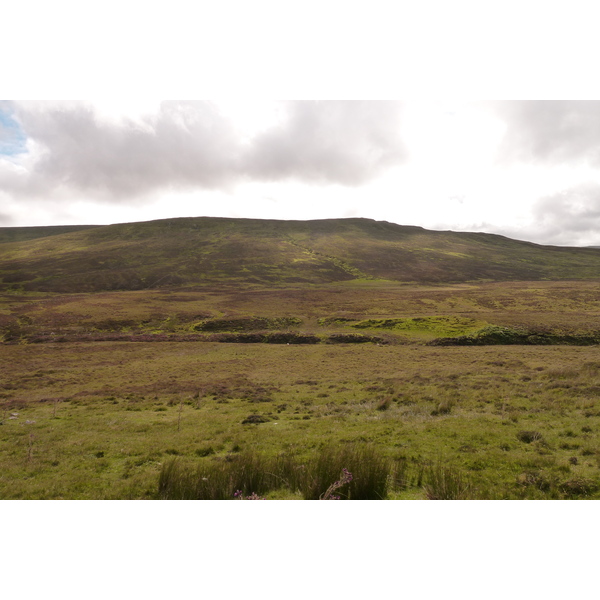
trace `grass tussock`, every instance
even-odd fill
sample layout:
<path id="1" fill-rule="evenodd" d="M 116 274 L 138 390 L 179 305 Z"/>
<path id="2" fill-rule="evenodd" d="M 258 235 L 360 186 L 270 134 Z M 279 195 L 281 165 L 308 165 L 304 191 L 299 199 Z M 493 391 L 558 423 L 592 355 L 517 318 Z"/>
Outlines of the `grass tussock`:
<path id="1" fill-rule="evenodd" d="M 158 495 L 162 499 L 195 500 L 199 499 L 208 500 L 222 500 L 233 499 L 236 491 L 241 490 L 248 493 L 262 494 L 273 487 L 265 461 L 260 455 L 250 452 L 245 452 L 238 455 L 232 455 L 226 460 L 213 461 L 192 467 L 181 462 L 176 458 L 168 461 L 163 465 L 159 476 Z"/>
<path id="2" fill-rule="evenodd" d="M 459 500 L 474 499 L 475 495 L 475 491 L 469 479 L 458 469 L 452 465 L 438 462 L 426 470 L 424 490 L 428 500 Z"/>
<path id="3" fill-rule="evenodd" d="M 255 452 L 249 451 L 227 457 L 227 460 L 214 460 L 195 465 L 186 464 L 175 458 L 165 463 L 160 472 L 158 486 L 158 497 L 162 499 L 201 500 L 218 500 L 233 499 L 236 492 L 263 495 L 271 491 L 284 488 L 309 500 L 330 499 L 334 490 L 336 499 L 377 500 L 386 498 L 390 484 L 404 479 L 402 469 L 396 470 L 393 462 L 369 445 L 359 444 L 340 447 L 326 446 L 306 461 L 300 461 L 287 452 L 268 459 Z M 346 471 L 352 476 L 345 479 Z"/>
<path id="4" fill-rule="evenodd" d="M 332 482 L 336 480 L 343 468 L 347 468 L 354 477 L 347 487 L 337 491 L 342 496 L 354 500 L 372 500 L 383 499 L 387 496 L 388 488 L 388 482 L 392 467 L 391 461 L 369 445 L 349 445 L 340 447 L 324 447 L 307 465 L 306 474 L 302 482 L 301 492 L 304 498 L 314 500 L 319 499 Z"/>

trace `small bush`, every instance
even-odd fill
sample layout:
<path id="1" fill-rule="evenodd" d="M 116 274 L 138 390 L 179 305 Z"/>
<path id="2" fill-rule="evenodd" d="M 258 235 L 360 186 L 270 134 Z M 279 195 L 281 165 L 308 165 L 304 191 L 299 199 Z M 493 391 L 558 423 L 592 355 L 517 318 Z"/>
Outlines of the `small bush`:
<path id="1" fill-rule="evenodd" d="M 537 441 L 543 441 L 543 436 L 539 432 L 535 431 L 519 431 L 516 435 L 517 439 L 522 442 L 527 443 L 531 443 Z"/>
<path id="2" fill-rule="evenodd" d="M 580 477 L 569 480 L 562 483 L 559 486 L 560 491 L 568 498 L 574 498 L 582 496 L 588 496 L 598 489 L 598 484 L 593 480 Z"/>
<path id="3" fill-rule="evenodd" d="M 242 424 L 258 424 L 268 422 L 270 419 L 267 417 L 261 415 L 255 414 L 249 416 L 242 421 Z"/>

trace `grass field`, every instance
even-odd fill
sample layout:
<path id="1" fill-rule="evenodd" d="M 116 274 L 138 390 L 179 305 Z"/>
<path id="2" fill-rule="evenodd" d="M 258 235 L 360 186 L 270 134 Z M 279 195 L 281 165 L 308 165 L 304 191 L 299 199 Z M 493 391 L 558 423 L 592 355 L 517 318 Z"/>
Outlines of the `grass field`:
<path id="1" fill-rule="evenodd" d="M 362 464 L 384 464 L 386 482 L 378 495 L 401 499 L 437 497 L 504 498 L 599 498 L 600 494 L 600 358 L 597 345 L 491 345 L 471 347 L 431 346 L 436 337 L 466 334 L 488 324 L 558 332 L 592 333 L 598 329 L 599 292 L 596 282 L 532 282 L 434 287 L 348 282 L 344 284 L 283 290 L 213 288 L 201 290 L 118 292 L 85 295 L 7 294 L 2 297 L 4 344 L 0 345 L 2 371 L 0 385 L 0 494 L 2 498 L 156 498 L 177 496 L 164 482 L 166 475 L 183 479 L 224 477 L 235 466 L 266 470 L 274 476 L 259 489 L 242 489 L 243 494 L 261 493 L 262 497 L 296 499 L 310 496 L 305 483 L 292 474 L 304 468 L 325 492 L 345 465 L 356 476 Z M 222 343 L 213 336 L 249 335 L 256 331 L 316 336 L 320 343 Z M 381 343 L 340 343 L 336 336 L 374 335 Z M 329 456 L 334 469 L 317 478 L 318 463 Z M 231 477 L 225 497 L 238 491 Z"/>
<path id="2" fill-rule="evenodd" d="M 165 221 L 97 227 L 0 230 L 0 498 L 348 498 L 435 499 L 486 498 L 600 498 L 600 250 L 545 247 L 491 235 L 436 232 L 363 219 L 275 222 L 239 219 L 174 219 Z"/>

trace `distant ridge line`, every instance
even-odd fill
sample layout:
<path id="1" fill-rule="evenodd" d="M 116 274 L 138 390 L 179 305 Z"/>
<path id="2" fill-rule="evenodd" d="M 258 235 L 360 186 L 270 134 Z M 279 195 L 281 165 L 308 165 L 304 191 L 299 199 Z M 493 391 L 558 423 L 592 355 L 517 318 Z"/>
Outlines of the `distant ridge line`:
<path id="1" fill-rule="evenodd" d="M 0 228 L 0 272 L 0 290 L 69 293 L 224 285 L 231 286 L 284 287 L 347 282 L 388 281 L 416 284 L 550 280 L 600 280 L 600 252 L 598 248 L 547 246 L 490 233 L 438 231 L 363 218 L 300 220 L 255 219 L 220 217 L 182 217 L 141 222 L 105 225 Z"/>

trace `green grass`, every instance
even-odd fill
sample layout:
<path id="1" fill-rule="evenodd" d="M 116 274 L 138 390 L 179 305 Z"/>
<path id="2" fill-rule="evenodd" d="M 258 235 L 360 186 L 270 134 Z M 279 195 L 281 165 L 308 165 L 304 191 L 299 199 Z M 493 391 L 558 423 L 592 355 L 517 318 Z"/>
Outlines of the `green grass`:
<path id="1" fill-rule="evenodd" d="M 315 458 L 327 448 L 371 448 L 395 479 L 381 496 L 426 498 L 429 470 L 441 457 L 468 480 L 477 497 L 509 498 L 597 498 L 600 479 L 600 364 L 595 347 L 455 347 L 348 345 L 289 346 L 204 343 L 68 343 L 51 345 L 0 345 L 3 368 L 0 438 L 0 497 L 5 498 L 159 498 L 159 474 L 172 459 L 193 469 L 227 464 L 241 453 L 251 453 L 266 464 L 281 456 L 293 456 L 295 464 L 314 465 Z M 331 453 L 318 468 L 312 495 L 323 492 L 339 476 L 342 466 L 351 469 L 357 482 L 377 474 L 375 467 L 360 475 L 361 463 Z M 282 486 L 265 490 L 267 497 L 302 498 L 306 488 Z M 244 493 L 262 493 L 260 486 L 244 486 Z M 244 424 L 252 414 L 262 417 L 257 424 Z M 540 436 L 526 439 L 522 432 L 538 432 Z"/>
<path id="2" fill-rule="evenodd" d="M 316 451 L 306 460 L 301 460 L 288 451 L 268 458 L 253 451 L 248 451 L 231 455 L 225 460 L 183 463 L 177 459 L 168 460 L 161 469 L 158 486 L 158 498 L 165 499 L 230 500 L 238 490 L 245 496 L 252 494 L 264 495 L 270 493 L 311 500 L 329 499 L 335 495 L 337 499 L 366 500 L 378 500 L 385 499 L 396 475 L 392 461 L 370 446 L 360 443 L 338 447 L 326 446 Z M 348 483 L 342 478 L 344 468 L 352 474 Z"/>
<path id="3" fill-rule="evenodd" d="M 423 317 L 380 319 L 368 319 L 353 323 L 349 326 L 359 329 L 383 329 L 401 333 L 405 335 L 414 335 L 426 337 L 451 337 L 473 333 L 485 328 L 486 322 L 465 317 L 453 316 L 430 316 Z"/>

